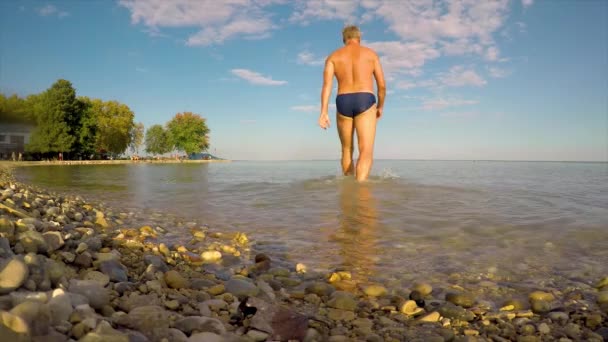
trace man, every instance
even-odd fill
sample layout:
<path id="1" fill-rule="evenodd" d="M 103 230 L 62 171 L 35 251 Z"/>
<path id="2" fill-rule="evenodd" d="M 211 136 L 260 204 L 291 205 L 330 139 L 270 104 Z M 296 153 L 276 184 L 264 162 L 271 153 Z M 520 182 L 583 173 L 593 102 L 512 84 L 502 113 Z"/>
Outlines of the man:
<path id="1" fill-rule="evenodd" d="M 355 174 L 357 181 L 362 181 L 366 180 L 371 170 L 376 129 L 376 122 L 382 115 L 386 90 L 383 72 L 378 56 L 373 50 L 360 45 L 361 34 L 357 26 L 349 26 L 343 29 L 343 41 L 345 46 L 335 51 L 326 59 L 323 77 L 323 84 L 321 98 L 321 112 L 318 122 L 323 129 L 327 129 L 330 125 L 328 114 L 328 103 L 334 75 L 338 82 L 338 94 L 336 98 L 337 113 L 336 117 L 338 132 L 342 147 L 342 155 L 341 162 L 344 175 Z M 359 157 L 355 167 L 353 163 L 353 138 L 355 131 L 357 135 Z M 373 78 L 375 78 L 378 92 L 378 103 L 374 95 Z"/>

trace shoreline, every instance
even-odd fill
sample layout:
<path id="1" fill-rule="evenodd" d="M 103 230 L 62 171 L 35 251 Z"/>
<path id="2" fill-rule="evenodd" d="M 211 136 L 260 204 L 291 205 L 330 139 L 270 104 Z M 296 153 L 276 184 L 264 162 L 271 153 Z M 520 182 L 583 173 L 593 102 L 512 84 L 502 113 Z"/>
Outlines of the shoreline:
<path id="1" fill-rule="evenodd" d="M 214 163 L 221 163 L 232 162 L 232 160 L 220 159 L 222 160 L 136 160 L 138 161 L 130 160 L 75 160 L 53 161 L 0 161 L 0 167 L 15 167 L 38 166 L 74 165 L 108 165 L 131 164 L 138 164 L 142 163 L 155 164 L 176 164 L 189 163 L 193 164 Z"/>
<path id="2" fill-rule="evenodd" d="M 0 340 L 13 341 L 164 341 L 271 341 L 275 340 L 322 341 L 549 341 L 601 341 L 608 337 L 608 275 L 596 275 L 570 292 L 539 289 L 525 298 L 508 298 L 496 308 L 477 299 L 474 293 L 455 284 L 449 288 L 438 288 L 423 282 L 395 288 L 377 283 L 356 283 L 347 269 L 324 273 L 307 272 L 303 263 L 280 268 L 265 254 L 252 254 L 253 243 L 244 233 L 226 233 L 209 227 L 186 223 L 178 227 L 138 225 L 138 218 L 126 213 L 110 211 L 76 196 L 65 196 L 16 182 L 10 172 L 11 167 L 29 162 L 0 162 Z M 168 246 L 157 241 L 171 229 L 190 230 L 191 241 L 181 244 Z M 63 165 L 58 163 L 43 162 L 35 165 Z M 128 160 L 107 162 L 132 163 Z"/>

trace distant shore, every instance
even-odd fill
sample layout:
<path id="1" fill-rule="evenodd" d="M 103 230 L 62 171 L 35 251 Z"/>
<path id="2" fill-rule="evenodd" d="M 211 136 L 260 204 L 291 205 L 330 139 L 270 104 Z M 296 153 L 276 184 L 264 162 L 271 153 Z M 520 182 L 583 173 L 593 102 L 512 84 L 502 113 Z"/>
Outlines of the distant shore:
<path id="1" fill-rule="evenodd" d="M 0 166 L 11 167 L 34 166 L 68 165 L 106 165 L 129 164 L 139 164 L 143 163 L 162 164 L 188 163 L 193 164 L 202 163 L 231 162 L 231 160 L 220 159 L 212 160 L 186 160 L 165 159 L 161 160 L 86 160 L 75 160 L 53 161 L 0 161 Z"/>

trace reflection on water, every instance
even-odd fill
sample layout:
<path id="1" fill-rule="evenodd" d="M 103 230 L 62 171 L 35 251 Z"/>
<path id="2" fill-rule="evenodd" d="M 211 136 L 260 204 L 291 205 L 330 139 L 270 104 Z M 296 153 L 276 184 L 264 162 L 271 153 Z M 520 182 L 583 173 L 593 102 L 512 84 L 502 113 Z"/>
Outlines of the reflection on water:
<path id="1" fill-rule="evenodd" d="M 339 225 L 334 237 L 339 246 L 339 254 L 342 258 L 344 267 L 352 272 L 353 278 L 364 283 L 374 271 L 374 263 L 379 252 L 377 244 L 378 226 L 378 219 L 377 204 L 372 191 L 373 184 L 367 183 L 358 183 L 350 177 L 339 185 L 339 200 L 340 206 Z"/>

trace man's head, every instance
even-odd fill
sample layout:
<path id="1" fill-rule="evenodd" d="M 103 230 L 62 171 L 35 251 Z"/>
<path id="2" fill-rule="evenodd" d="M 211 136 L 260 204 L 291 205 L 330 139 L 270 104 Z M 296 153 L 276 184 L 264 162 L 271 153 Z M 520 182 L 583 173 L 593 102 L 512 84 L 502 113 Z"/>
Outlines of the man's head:
<path id="1" fill-rule="evenodd" d="M 360 42 L 361 37 L 361 33 L 358 27 L 354 25 L 350 25 L 345 27 L 342 32 L 343 38 L 343 43 L 347 44 L 346 43 L 347 41 L 351 39 L 355 39 Z"/>

